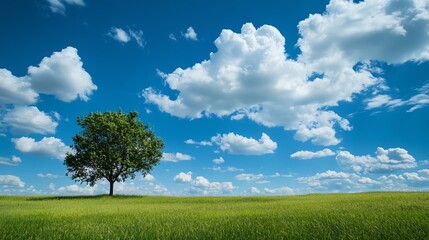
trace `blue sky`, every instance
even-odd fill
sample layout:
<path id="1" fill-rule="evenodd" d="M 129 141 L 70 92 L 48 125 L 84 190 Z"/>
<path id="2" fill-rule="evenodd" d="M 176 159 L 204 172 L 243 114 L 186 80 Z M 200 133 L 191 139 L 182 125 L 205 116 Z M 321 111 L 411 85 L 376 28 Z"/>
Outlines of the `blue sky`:
<path id="1" fill-rule="evenodd" d="M 2 35 L 0 45 L 0 195 L 55 195 L 108 193 L 108 186 L 104 180 L 91 187 L 77 183 L 65 176 L 64 156 L 72 142 L 72 137 L 80 130 L 75 119 L 94 111 L 138 111 L 143 122 L 148 123 L 165 144 L 163 161 L 149 175 L 115 185 L 115 193 L 154 195 L 281 195 L 337 192 L 429 190 L 429 126 L 429 1 L 408 0 L 320 1 L 161 1 L 22 0 L 3 2 L 0 10 Z"/>

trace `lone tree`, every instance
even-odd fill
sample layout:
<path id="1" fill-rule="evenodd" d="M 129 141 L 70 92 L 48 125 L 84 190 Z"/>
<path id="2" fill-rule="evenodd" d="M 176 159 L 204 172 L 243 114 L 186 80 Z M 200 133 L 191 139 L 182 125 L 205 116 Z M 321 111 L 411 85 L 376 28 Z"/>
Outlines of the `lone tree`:
<path id="1" fill-rule="evenodd" d="M 135 173 L 140 172 L 145 176 L 157 165 L 162 157 L 163 142 L 160 138 L 155 136 L 154 132 L 150 130 L 148 125 L 143 124 L 141 120 L 137 120 L 138 112 L 132 112 L 125 114 L 120 110 L 117 112 L 91 113 L 84 118 L 78 117 L 77 122 L 84 130 L 76 134 L 73 138 L 72 153 L 68 153 L 64 163 L 67 167 L 67 176 L 71 176 L 75 181 L 83 183 L 88 183 L 93 187 L 98 179 L 106 179 L 110 184 L 110 190 L 109 195 L 113 195 L 113 187 L 115 182 L 123 182 L 127 177 L 135 178 Z"/>

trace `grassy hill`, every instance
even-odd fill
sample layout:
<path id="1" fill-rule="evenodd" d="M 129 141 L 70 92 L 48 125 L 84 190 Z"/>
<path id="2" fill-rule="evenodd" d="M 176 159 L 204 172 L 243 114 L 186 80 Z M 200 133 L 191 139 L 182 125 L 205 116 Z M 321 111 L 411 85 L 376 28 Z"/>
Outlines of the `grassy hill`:
<path id="1" fill-rule="evenodd" d="M 0 197 L 0 239 L 429 239 L 429 193 L 425 192 L 365 193 L 267 197 L 134 197 L 130 196 L 58 197 Z"/>

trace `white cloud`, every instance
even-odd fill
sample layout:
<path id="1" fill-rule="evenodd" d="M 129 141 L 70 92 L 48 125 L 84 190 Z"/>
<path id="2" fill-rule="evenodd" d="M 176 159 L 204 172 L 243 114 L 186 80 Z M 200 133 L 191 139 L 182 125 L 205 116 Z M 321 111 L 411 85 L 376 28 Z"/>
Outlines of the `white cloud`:
<path id="1" fill-rule="evenodd" d="M 349 122 L 330 109 L 341 102 L 353 100 L 353 96 L 362 92 L 372 86 L 382 85 L 383 79 L 376 77 L 381 71 L 372 63 L 380 61 L 390 64 L 399 64 L 409 61 L 426 61 L 429 57 L 429 12 L 425 1 L 411 0 L 405 2 L 388 0 L 367 0 L 358 2 L 339 0 L 332 0 L 323 14 L 313 14 L 299 23 L 299 32 L 301 36 L 297 44 L 301 52 L 297 61 L 286 58 L 284 45 L 286 40 L 275 27 L 265 25 L 257 29 L 250 23 L 244 24 L 239 34 L 225 29 L 215 41 L 217 52 L 211 53 L 209 59 L 185 69 L 179 68 L 164 77 L 169 88 L 178 92 L 177 96 L 173 99 L 150 88 L 144 89 L 143 94 L 147 102 L 158 105 L 160 110 L 182 118 L 199 118 L 215 115 L 221 117 L 230 115 L 234 119 L 247 118 L 265 126 L 282 126 L 286 130 L 296 131 L 295 139 L 301 141 L 311 141 L 315 144 L 325 146 L 338 144 L 341 140 L 336 136 L 338 128 L 347 131 L 351 130 Z M 413 99 L 425 103 L 425 99 Z"/>
<path id="2" fill-rule="evenodd" d="M 338 163 L 343 169 L 348 170 L 352 170 L 358 173 L 383 173 L 412 168 L 417 167 L 416 161 L 405 149 L 399 148 L 394 148 L 384 149 L 378 146 L 376 153 L 376 158 L 368 155 L 364 156 L 353 156 L 350 152 L 346 151 L 339 151 L 336 159 Z"/>
<path id="3" fill-rule="evenodd" d="M 22 161 L 20 157 L 14 156 L 13 156 L 10 158 L 0 157 L 0 165 L 4 165 L 15 166 L 19 165 Z"/>
<path id="4" fill-rule="evenodd" d="M 143 48 L 144 47 L 146 43 L 143 37 L 143 31 L 141 30 L 133 30 L 129 29 L 127 33 L 124 29 L 120 28 L 112 27 L 108 34 L 110 36 L 117 41 L 123 43 L 127 43 L 133 39 L 134 40 L 135 40 L 138 45 Z"/>
<path id="5" fill-rule="evenodd" d="M 384 189 L 395 190 L 403 190 L 416 189 L 414 188 L 429 190 L 429 169 L 423 169 L 416 172 L 406 172 L 402 174 L 398 175 L 391 174 L 387 176 L 383 176 L 378 179 L 381 182 Z"/>
<path id="6" fill-rule="evenodd" d="M 97 183 L 92 187 L 88 185 L 81 187 L 75 184 L 72 185 L 65 186 L 57 189 L 58 191 L 59 192 L 63 194 L 77 194 L 92 195 L 96 193 L 98 189 Z"/>
<path id="7" fill-rule="evenodd" d="M 233 186 L 232 182 L 211 182 L 206 178 L 202 176 L 197 176 L 194 180 L 192 177 L 192 172 L 184 173 L 185 172 L 181 172 L 175 176 L 173 180 L 178 183 L 190 183 L 191 187 L 192 188 L 188 189 L 191 193 L 193 193 L 205 195 L 214 195 L 232 192 L 236 187 Z"/>
<path id="8" fill-rule="evenodd" d="M 252 138 L 247 138 L 243 136 L 233 133 L 229 133 L 227 134 L 219 135 L 212 137 L 211 141 L 219 145 L 222 151 L 226 151 L 231 154 L 252 155 L 260 155 L 272 153 L 277 149 L 277 143 L 271 140 L 267 134 L 263 133 L 260 139 L 256 140 Z"/>
<path id="9" fill-rule="evenodd" d="M 317 191 L 326 191 L 330 192 L 343 191 L 349 192 L 366 190 L 366 189 L 374 187 L 380 184 L 379 182 L 372 179 L 366 177 L 362 177 L 356 174 L 352 173 L 338 172 L 329 170 L 323 173 L 318 173 L 314 176 L 297 178 L 299 182 L 307 184 L 312 190 Z"/>
<path id="10" fill-rule="evenodd" d="M 259 194 L 260 192 L 261 191 L 257 188 L 255 187 L 251 187 L 244 192 L 246 193 L 255 194 Z"/>
<path id="11" fill-rule="evenodd" d="M 134 31 L 135 30 L 129 30 L 130 35 L 136 42 L 139 46 L 143 48 L 144 47 L 146 43 L 144 39 L 143 38 L 143 32 L 142 30 L 138 30 Z"/>
<path id="12" fill-rule="evenodd" d="M 320 158 L 330 156 L 336 155 L 334 154 L 336 153 L 331 150 L 326 148 L 326 149 L 321 150 L 316 152 L 306 151 L 300 151 L 296 152 L 289 156 L 292 158 L 297 158 L 302 160 L 306 160 L 316 158 Z"/>
<path id="13" fill-rule="evenodd" d="M 85 2 L 82 0 L 47 0 L 48 4 L 49 2 L 49 7 L 52 12 L 62 14 L 64 15 L 65 13 L 65 6 L 66 4 L 71 5 L 85 6 Z"/>
<path id="14" fill-rule="evenodd" d="M 191 191 L 192 192 L 205 195 L 213 195 L 229 193 L 233 191 L 233 190 L 237 187 L 233 186 L 232 182 L 211 182 L 206 178 L 202 176 L 197 176 L 191 183 L 192 186 Z"/>
<path id="15" fill-rule="evenodd" d="M 189 171 L 188 173 L 181 172 L 175 176 L 173 180 L 175 181 L 173 182 L 184 183 L 188 183 L 192 181 L 192 172 Z"/>
<path id="16" fill-rule="evenodd" d="M 343 66 L 352 66 L 359 62 L 374 60 L 382 61 L 391 64 L 399 64 L 409 61 L 426 61 L 429 57 L 429 10 L 425 1 L 411 0 L 407 1 L 387 0 L 367 0 L 356 3 L 352 1 L 331 0 L 324 14 L 314 14 L 299 23 L 299 31 L 302 37 L 297 41 L 302 53 L 298 59 L 311 65 L 313 71 L 320 72 L 330 71 L 332 68 L 337 69 Z"/>
<path id="17" fill-rule="evenodd" d="M 50 173 L 45 173 L 47 174 L 42 173 L 38 173 L 37 176 L 41 178 L 43 178 L 54 179 L 64 177 L 62 176 Z"/>
<path id="18" fill-rule="evenodd" d="M 294 190 L 292 188 L 288 187 L 281 187 L 279 188 L 274 188 L 272 189 L 268 188 L 264 188 L 264 192 L 268 194 L 279 195 L 290 195 L 294 194 Z"/>
<path id="19" fill-rule="evenodd" d="M 25 184 L 19 177 L 12 175 L 0 175 L 0 186 L 4 187 L 2 188 L 17 187 L 21 188 L 25 186 Z"/>
<path id="20" fill-rule="evenodd" d="M 169 36 L 170 39 L 174 41 L 177 41 L 177 39 L 173 33 L 170 33 Z"/>
<path id="21" fill-rule="evenodd" d="M 93 91 L 97 90 L 97 86 L 92 83 L 91 76 L 87 73 L 83 67 L 83 63 L 79 56 L 76 48 L 68 47 L 59 52 L 55 52 L 49 57 L 43 58 L 38 67 L 30 66 L 28 69 L 28 75 L 33 89 L 39 93 L 52 94 L 58 99 L 65 102 L 70 102 L 74 100 L 78 97 L 84 101 L 88 101 Z"/>
<path id="22" fill-rule="evenodd" d="M 155 181 L 155 177 L 152 175 L 148 173 L 149 174 L 145 174 L 147 175 L 141 178 L 143 179 L 141 180 L 151 182 Z"/>
<path id="23" fill-rule="evenodd" d="M 223 172 L 243 172 L 244 170 L 244 169 L 233 167 L 224 167 L 226 168 L 218 167 L 215 167 L 211 168 L 207 168 L 214 171 Z"/>
<path id="24" fill-rule="evenodd" d="M 27 137 L 23 137 L 19 138 L 13 138 L 11 142 L 15 143 L 15 148 L 20 151 L 25 153 L 29 153 L 42 156 L 47 156 L 55 158 L 59 160 L 64 160 L 67 152 L 71 152 L 73 150 L 64 144 L 61 140 L 53 137 L 45 137 L 40 141 L 36 141 L 35 139 Z"/>
<path id="25" fill-rule="evenodd" d="M 226 161 L 222 158 L 224 157 L 220 157 L 220 158 L 213 159 L 212 162 L 216 164 L 221 164 L 225 162 Z"/>
<path id="26" fill-rule="evenodd" d="M 9 126 L 12 133 L 23 134 L 35 133 L 44 134 L 54 134 L 56 128 L 58 124 L 52 117 L 41 111 L 36 107 L 22 106 L 18 106 L 13 109 L 8 111 L 4 116 L 2 120 L 7 126 Z"/>
<path id="27" fill-rule="evenodd" d="M 148 103 L 157 104 L 160 110 L 182 118 L 199 118 L 215 115 L 220 117 L 225 116 L 230 116 L 234 119 L 241 119 L 245 116 L 255 122 L 269 127 L 282 126 L 286 130 L 296 130 L 295 138 L 300 141 L 311 140 L 314 144 L 323 145 L 334 145 L 339 143 L 340 139 L 336 138 L 335 125 L 344 130 L 351 130 L 348 121 L 325 107 L 336 106 L 341 101 L 351 101 L 353 94 L 361 92 L 369 86 L 379 83 L 379 79 L 373 77 L 364 65 L 353 70 L 353 65 L 349 68 L 327 74 L 322 78 L 317 78 L 311 81 L 306 80 L 312 75 L 305 63 L 297 62 L 286 58 L 284 45 L 285 39 L 275 27 L 265 25 L 257 29 L 251 24 L 244 24 L 240 33 L 235 33 L 230 30 L 224 30 L 215 42 L 218 51 L 210 54 L 210 58 L 187 69 L 178 68 L 172 73 L 163 75 L 169 88 L 180 92 L 175 100 L 150 88 L 145 89 L 142 94 Z"/>
<path id="28" fill-rule="evenodd" d="M 198 40 L 197 35 L 197 34 L 191 25 L 184 34 L 183 32 L 183 36 L 187 39 L 191 40 L 196 41 Z"/>
<path id="29" fill-rule="evenodd" d="M 112 28 L 109 33 L 110 36 L 116 40 L 120 42 L 126 43 L 130 41 L 131 39 L 127 32 L 120 28 Z"/>
<path id="30" fill-rule="evenodd" d="M 398 107 L 405 106 L 410 106 L 412 107 L 406 111 L 408 112 L 412 112 L 418 109 L 425 107 L 429 105 L 429 82 L 422 87 L 417 89 L 418 93 L 407 100 L 397 99 L 392 99 L 389 95 L 385 94 L 381 94 L 365 100 L 367 104 L 366 109 L 368 110 L 377 108 L 381 108 L 383 107 L 389 109 L 387 110 L 392 110 Z"/>
<path id="31" fill-rule="evenodd" d="M 178 152 L 174 153 L 163 153 L 162 161 L 170 162 L 174 162 L 185 161 L 192 160 L 193 158 L 192 156 Z"/>
<path id="32" fill-rule="evenodd" d="M 193 145 L 208 146 L 212 146 L 213 144 L 212 142 L 208 141 L 203 141 L 197 142 L 191 139 L 189 139 L 185 141 L 186 144 Z"/>
<path id="33" fill-rule="evenodd" d="M 39 96 L 31 87 L 30 83 L 26 77 L 19 78 L 14 76 L 11 72 L 6 69 L 0 69 L 0 105 L 13 104 L 32 104 L 36 102 Z"/>
<path id="34" fill-rule="evenodd" d="M 243 174 L 236 175 L 235 178 L 236 180 L 243 181 L 256 181 L 264 178 L 264 175 L 262 174 L 247 174 L 243 173 Z"/>

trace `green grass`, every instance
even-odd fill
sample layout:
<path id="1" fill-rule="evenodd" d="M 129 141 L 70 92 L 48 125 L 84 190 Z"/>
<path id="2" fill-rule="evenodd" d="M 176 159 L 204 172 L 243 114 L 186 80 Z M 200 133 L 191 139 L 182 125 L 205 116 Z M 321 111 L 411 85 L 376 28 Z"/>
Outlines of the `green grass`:
<path id="1" fill-rule="evenodd" d="M 127 196 L 63 197 L 0 197 L 0 239 L 429 239 L 429 192 L 410 192 L 408 193 L 372 193 L 313 195 L 278 197 L 131 197 Z"/>

